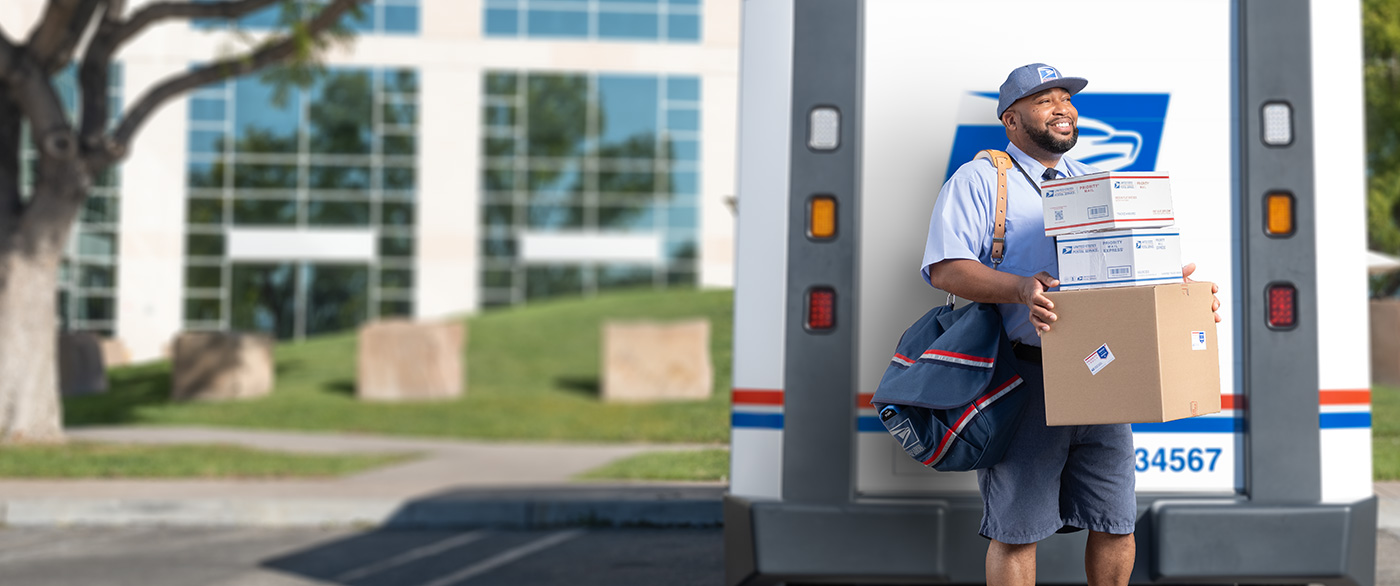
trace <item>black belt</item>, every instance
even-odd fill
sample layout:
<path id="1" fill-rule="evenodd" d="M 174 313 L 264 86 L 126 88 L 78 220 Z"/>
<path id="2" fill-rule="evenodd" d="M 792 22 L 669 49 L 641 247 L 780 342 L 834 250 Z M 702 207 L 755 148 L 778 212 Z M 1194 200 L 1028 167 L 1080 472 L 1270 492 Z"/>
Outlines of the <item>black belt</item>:
<path id="1" fill-rule="evenodd" d="M 1013 353 L 1021 360 L 1038 364 L 1042 364 L 1042 356 L 1041 347 L 1025 344 L 1018 341 L 1012 343 Z"/>

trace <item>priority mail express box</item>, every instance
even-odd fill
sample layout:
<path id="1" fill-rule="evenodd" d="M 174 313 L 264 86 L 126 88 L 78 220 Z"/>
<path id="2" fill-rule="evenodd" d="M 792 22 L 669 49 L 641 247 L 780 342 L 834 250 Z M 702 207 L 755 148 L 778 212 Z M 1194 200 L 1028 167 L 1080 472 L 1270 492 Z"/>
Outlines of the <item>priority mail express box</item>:
<path id="1" fill-rule="evenodd" d="M 1172 229 L 1153 229 L 1119 230 L 1069 235 L 1055 237 L 1059 271 L 1060 291 L 1110 287 L 1137 286 L 1181 281 L 1181 264 L 1180 233 Z"/>
<path id="2" fill-rule="evenodd" d="M 1041 335 L 1047 425 L 1066 425 L 1163 422 L 1221 411 L 1219 356 L 1210 282 L 1182 283 L 1047 293 L 1058 319 Z"/>
<path id="3" fill-rule="evenodd" d="M 1174 225 L 1174 215 L 1168 174 L 1163 172 L 1103 172 L 1048 181 L 1042 184 L 1042 198 L 1045 228 L 1047 236 L 1117 229 L 1166 227 Z"/>

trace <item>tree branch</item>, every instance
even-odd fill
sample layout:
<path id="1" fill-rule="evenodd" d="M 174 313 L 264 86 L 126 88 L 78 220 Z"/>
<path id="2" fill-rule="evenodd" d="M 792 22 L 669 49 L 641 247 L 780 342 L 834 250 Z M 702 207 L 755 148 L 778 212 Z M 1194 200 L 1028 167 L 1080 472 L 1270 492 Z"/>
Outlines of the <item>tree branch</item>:
<path id="1" fill-rule="evenodd" d="M 228 0 L 219 2 L 184 2 L 164 1 L 151 3 L 140 9 L 115 30 L 114 46 L 118 47 L 150 26 L 163 20 L 174 19 L 215 18 L 236 19 L 277 3 L 282 0 Z"/>
<path id="2" fill-rule="evenodd" d="M 319 11 L 313 19 L 294 24 L 289 34 L 269 40 L 260 47 L 248 54 L 218 61 L 189 72 L 170 77 L 149 90 L 129 107 L 109 139 L 85 146 L 89 151 L 89 168 L 100 169 L 124 157 L 135 134 L 158 107 L 179 95 L 204 85 L 232 77 L 245 75 L 291 58 L 304 55 L 312 44 L 317 42 L 323 33 L 335 26 L 350 9 L 369 0 L 333 0 Z M 242 3 L 250 3 L 256 0 L 242 0 Z M 240 4 L 240 2 L 227 2 L 223 4 Z"/>
<path id="3" fill-rule="evenodd" d="M 93 16 L 99 8 L 106 4 L 109 0 L 51 0 L 47 3 L 44 15 L 27 42 L 27 48 L 46 73 L 54 74 L 71 62 L 73 52 L 92 22 Z"/>

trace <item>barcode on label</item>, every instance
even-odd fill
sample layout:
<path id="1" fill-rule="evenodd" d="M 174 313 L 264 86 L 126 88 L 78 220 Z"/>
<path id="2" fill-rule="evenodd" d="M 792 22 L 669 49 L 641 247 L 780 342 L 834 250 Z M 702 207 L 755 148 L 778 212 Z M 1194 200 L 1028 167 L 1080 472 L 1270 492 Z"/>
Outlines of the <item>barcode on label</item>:
<path id="1" fill-rule="evenodd" d="M 1110 278 L 1131 277 L 1132 275 L 1132 270 L 1131 266 L 1126 265 L 1120 266 L 1108 267 L 1108 273 Z"/>
<path id="2" fill-rule="evenodd" d="M 1089 219 L 1097 219 L 1107 217 L 1108 213 L 1108 206 L 1104 205 L 1102 206 L 1092 206 L 1088 208 L 1088 215 Z"/>

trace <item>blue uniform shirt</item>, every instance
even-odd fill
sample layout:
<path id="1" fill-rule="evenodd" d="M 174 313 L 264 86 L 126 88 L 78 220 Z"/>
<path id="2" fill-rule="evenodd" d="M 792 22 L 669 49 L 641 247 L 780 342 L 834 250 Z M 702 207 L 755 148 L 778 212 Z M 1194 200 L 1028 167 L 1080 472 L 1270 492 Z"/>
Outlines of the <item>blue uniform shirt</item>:
<path id="1" fill-rule="evenodd" d="M 971 259 L 991 267 L 991 252 L 997 180 L 997 170 L 990 160 L 982 159 L 963 164 L 942 187 L 932 214 L 921 270 L 924 280 L 929 281 L 929 266 L 946 259 Z M 1030 175 L 1038 183 L 1047 168 L 1010 143 L 1005 149 L 1026 172 L 1022 173 L 1013 166 L 1008 172 L 1008 199 L 1004 259 L 997 270 L 1023 276 L 1032 276 L 1042 270 L 1059 277 L 1053 237 L 1045 236 L 1040 194 L 1025 175 Z M 1029 310 L 1024 304 L 997 304 L 1010 340 L 1039 346 L 1039 339 L 1029 320 Z M 1099 172 L 1096 168 L 1062 156 L 1055 168 L 1058 172 L 1057 179 Z"/>

